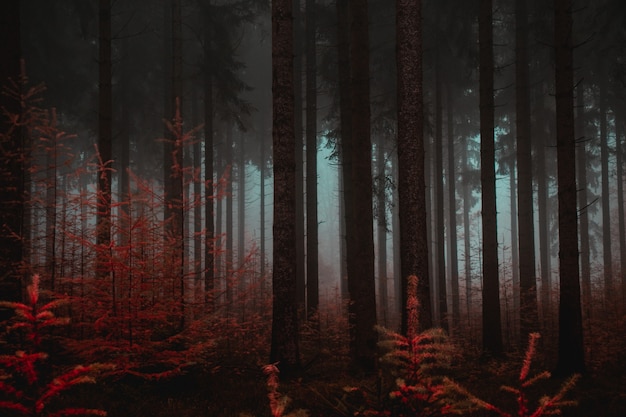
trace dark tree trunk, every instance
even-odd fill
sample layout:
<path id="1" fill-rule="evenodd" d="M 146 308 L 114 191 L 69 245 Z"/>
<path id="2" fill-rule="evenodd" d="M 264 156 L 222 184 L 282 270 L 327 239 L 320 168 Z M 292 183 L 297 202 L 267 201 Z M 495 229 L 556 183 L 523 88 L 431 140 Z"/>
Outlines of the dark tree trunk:
<path id="1" fill-rule="evenodd" d="M 238 178 L 237 195 L 237 203 L 238 201 L 237 213 L 238 217 L 237 222 L 237 230 L 238 234 L 237 243 L 237 270 L 236 275 L 238 279 L 238 297 L 242 297 L 246 292 L 246 274 L 244 273 L 246 256 L 245 249 L 245 223 L 246 189 L 246 183 L 245 138 L 243 131 L 238 131 L 239 137 L 237 147 L 238 156 L 237 169 Z M 245 302 L 240 307 L 245 309 Z"/>
<path id="2" fill-rule="evenodd" d="M 205 294 L 204 301 L 210 308 L 214 308 L 215 276 L 215 248 L 216 238 L 215 227 L 214 196 L 215 192 L 214 181 L 214 105 L 213 82 L 213 67 L 210 55 L 205 50 L 204 87 L 203 91 L 204 97 L 204 164 L 205 196 L 204 200 L 205 206 L 204 214 L 205 230 L 204 257 L 205 266 L 204 277 L 204 288 Z M 209 50 L 212 40 L 210 25 L 210 17 L 207 12 L 204 17 L 204 24 L 205 48 Z"/>
<path id="3" fill-rule="evenodd" d="M 397 20 L 398 122 L 398 189 L 400 240 L 400 253 L 402 289 L 402 311 L 401 332 L 406 335 L 409 331 L 430 329 L 433 326 L 430 295 L 427 229 L 424 135 L 422 72 L 422 30 L 421 1 L 398 0 L 396 4 Z M 417 277 L 419 329 L 408 329 L 408 319 L 406 310 L 408 281 L 410 276 Z"/>
<path id="4" fill-rule="evenodd" d="M 377 261 L 378 271 L 378 291 L 379 320 L 383 326 L 387 327 L 388 319 L 387 261 L 387 238 L 386 193 L 386 166 L 384 146 L 384 135 L 381 134 L 378 140 L 376 160 L 378 185 L 377 190 L 377 225 L 378 257 Z"/>
<path id="5" fill-rule="evenodd" d="M 624 141 L 624 131 L 623 106 L 616 118 L 616 154 L 617 176 L 617 194 L 618 206 L 617 215 L 619 220 L 618 224 L 620 263 L 621 284 L 622 292 L 622 302 L 626 302 L 626 239 L 624 201 Z"/>
<path id="6" fill-rule="evenodd" d="M 471 321 L 472 305 L 472 281 L 471 277 L 472 273 L 471 264 L 471 247 L 470 206 L 471 192 L 470 188 L 469 173 L 470 167 L 468 163 L 468 152 L 469 140 L 466 136 L 462 154 L 463 180 L 463 213 L 464 267 L 466 295 L 466 306 L 468 321 L 468 329 L 471 328 L 472 320 Z"/>
<path id="7" fill-rule="evenodd" d="M 298 318 L 296 292 L 296 232 L 295 228 L 296 216 L 296 175 L 294 119 L 294 93 L 292 0 L 273 0 L 272 5 L 272 80 L 273 102 L 274 219 L 273 234 L 273 303 L 272 336 L 270 359 L 271 363 L 277 362 L 282 374 L 288 376 L 299 373 L 301 367 L 299 353 Z"/>
<path id="8" fill-rule="evenodd" d="M 300 0 L 293 0 L 293 27 L 294 47 L 293 54 L 294 58 L 293 62 L 294 82 L 294 114 L 296 178 L 296 205 L 295 209 L 296 219 L 296 266 L 298 311 L 300 313 L 304 312 L 306 305 L 305 226 L 305 197 L 304 190 L 303 125 L 302 92 L 303 88 L 302 81 L 302 48 L 303 44 L 301 3 Z"/>
<path id="9" fill-rule="evenodd" d="M 554 0 L 554 28 L 556 123 L 559 215 L 559 262 L 560 284 L 558 360 L 556 372 L 561 375 L 585 372 L 579 278 L 578 229 L 577 219 L 575 162 L 575 143 L 573 105 L 573 55 L 572 36 L 573 32 L 572 9 L 572 0 Z"/>
<path id="10" fill-rule="evenodd" d="M 435 168 L 434 177 L 436 185 L 435 204 L 434 212 L 435 220 L 435 226 L 434 241 L 436 249 L 435 263 L 437 272 L 437 289 L 439 312 L 439 321 L 442 328 L 447 331 L 449 330 L 448 322 L 447 295 L 445 248 L 446 242 L 445 229 L 443 165 L 443 116 L 442 87 L 438 53 L 436 53 L 435 86 L 435 141 L 434 145 L 435 155 Z"/>
<path id="11" fill-rule="evenodd" d="M 234 273 L 233 250 L 233 243 L 234 239 L 233 230 L 233 164 L 234 160 L 233 155 L 233 126 L 229 123 L 226 127 L 226 136 L 224 148 L 224 160 L 227 166 L 229 173 L 227 180 L 225 191 L 226 196 L 225 213 L 225 237 L 226 243 L 224 263 L 224 280 L 226 300 L 227 305 L 226 310 L 227 316 L 230 316 L 233 311 L 234 291 Z"/>
<path id="12" fill-rule="evenodd" d="M 182 34 L 181 5 L 180 0 L 170 0 L 171 14 L 171 72 L 169 105 L 168 109 L 171 113 L 166 113 L 168 127 L 163 149 L 164 189 L 164 223 L 166 251 L 170 267 L 169 272 L 172 282 L 172 294 L 177 307 L 178 326 L 180 330 L 185 326 L 184 298 L 185 294 L 184 285 L 184 219 L 183 212 L 184 208 L 183 183 L 183 149 L 182 144 L 183 134 L 182 111 Z"/>
<path id="13" fill-rule="evenodd" d="M 493 88 L 494 66 L 493 55 L 492 0 L 480 0 L 479 27 L 480 71 L 480 125 L 481 147 L 481 183 L 483 246 L 483 318 L 483 350 L 486 354 L 498 356 L 503 352 L 501 323 L 498 266 L 497 218 L 496 209 L 494 128 L 494 93 Z"/>
<path id="14" fill-rule="evenodd" d="M 342 209 L 344 214 L 342 218 L 343 226 L 342 230 L 345 248 L 342 279 L 342 299 L 349 300 L 347 263 L 350 258 L 354 256 L 351 252 L 354 246 L 350 239 L 354 234 L 352 216 L 353 209 L 352 186 L 350 182 L 350 178 L 352 167 L 352 131 L 350 111 L 351 107 L 350 70 L 349 19 L 348 0 L 337 0 L 336 4 L 338 25 L 337 30 L 338 44 L 337 48 L 338 58 L 338 76 L 340 108 L 340 143 L 342 198 Z"/>
<path id="15" fill-rule="evenodd" d="M 449 85 L 447 88 L 447 144 L 448 148 L 447 159 L 448 171 L 446 176 L 448 184 L 449 226 L 448 239 L 450 243 L 450 251 L 449 255 L 450 261 L 450 266 L 449 270 L 450 276 L 452 303 L 452 313 L 450 327 L 452 329 L 458 329 L 460 322 L 460 306 L 459 283 L 458 258 L 457 225 L 456 190 L 456 184 L 454 132 L 453 105 L 452 90 Z"/>
<path id="16" fill-rule="evenodd" d="M 516 114 L 518 189 L 518 220 L 520 299 L 520 336 L 518 343 L 525 341 L 530 333 L 538 330 L 538 313 L 536 288 L 534 230 L 532 168 L 532 146 L 531 133 L 529 72 L 528 43 L 528 13 L 526 0 L 516 0 Z"/>
<path id="17" fill-rule="evenodd" d="M 576 159 L 577 181 L 579 189 L 578 194 L 578 215 L 580 231 L 581 284 L 582 283 L 583 306 L 589 319 L 591 315 L 591 302 L 592 298 L 591 289 L 590 241 L 589 232 L 588 200 L 587 183 L 587 165 L 585 125 L 584 98 L 584 86 L 583 82 L 579 82 L 577 86 L 577 107 L 576 120 L 578 141 L 576 151 Z"/>
<path id="18" fill-rule="evenodd" d="M 112 88 L 111 84 L 112 74 L 111 51 L 111 0 L 99 0 L 99 103 L 98 116 L 98 156 L 100 163 L 98 172 L 97 193 L 96 246 L 96 275 L 101 279 L 113 278 L 110 269 L 107 265 L 111 257 L 110 245 L 111 237 L 111 171 L 110 166 L 112 155 Z M 116 297 L 117 285 L 114 278 L 111 282 L 112 309 L 113 315 L 117 314 L 116 308 L 117 302 Z"/>
<path id="19" fill-rule="evenodd" d="M 2 140 L 2 151 L 0 155 L 0 292 L 2 300 L 11 301 L 21 301 L 22 263 L 24 238 L 28 232 L 23 230 L 24 196 L 24 152 L 22 131 L 2 114 L 0 118 L 0 136 Z M 0 15 L 0 81 L 0 87 L 8 85 L 11 78 L 19 86 L 21 53 L 20 34 L 20 0 L 10 0 L 3 3 Z M 13 114 L 20 115 L 20 101 L 5 94 L 0 94 L 0 107 Z M 0 322 L 12 316 L 13 312 L 9 309 L 1 308 L 0 313 Z"/>
<path id="20" fill-rule="evenodd" d="M 611 240 L 610 202 L 611 198 L 609 190 L 609 156 L 607 128 L 607 123 L 606 72 L 602 63 L 598 80 L 599 84 L 600 151 L 601 167 L 601 187 L 602 227 L 602 241 L 604 284 L 605 303 L 611 308 L 613 297 L 612 245 Z"/>
<path id="21" fill-rule="evenodd" d="M 376 325 L 376 301 L 374 268 L 372 167 L 371 166 L 372 155 L 370 131 L 370 93 L 368 5 L 366 0 L 351 0 L 349 9 L 350 17 L 350 62 L 352 141 L 352 168 L 350 178 L 352 189 L 353 210 L 352 219 L 354 223 L 353 236 L 354 247 L 353 258 L 348 257 L 348 283 L 351 303 L 349 307 L 350 339 L 350 355 L 355 369 L 369 372 L 374 370 L 377 336 L 374 326 Z"/>
<path id="22" fill-rule="evenodd" d="M 317 74 L 316 43 L 316 0 L 306 0 L 306 113 L 306 278 L 307 300 L 307 316 L 311 318 L 317 311 L 319 303 L 318 248 L 317 177 L 317 86 L 316 78 Z"/>

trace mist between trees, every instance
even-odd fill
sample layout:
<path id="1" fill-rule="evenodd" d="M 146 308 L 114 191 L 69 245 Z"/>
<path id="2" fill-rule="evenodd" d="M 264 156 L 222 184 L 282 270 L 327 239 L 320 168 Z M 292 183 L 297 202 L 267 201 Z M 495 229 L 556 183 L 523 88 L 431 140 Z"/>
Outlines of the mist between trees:
<path id="1" fill-rule="evenodd" d="M 540 331 L 552 366 L 567 374 L 601 366 L 613 350 L 608 334 L 623 334 L 626 262 L 624 195 L 624 73 L 626 10 L 622 0 L 429 2 L 405 15 L 390 1 L 234 1 L 9 1 L 2 4 L 2 167 L 1 294 L 17 302 L 33 274 L 39 274 L 46 297 L 69 296 L 70 335 L 92 356 L 163 341 L 185 344 L 198 332 L 221 333 L 231 350 L 245 333 L 263 339 L 257 361 L 279 361 L 285 373 L 302 371 L 298 334 L 306 322 L 329 327 L 332 320 L 347 321 L 345 348 L 354 369 L 368 372 L 375 368 L 376 324 L 407 333 L 405 277 L 419 276 L 420 326 L 438 328 L 494 357 L 523 346 L 529 333 Z M 132 372 L 169 372 L 184 360 L 165 370 L 141 359 L 140 348 L 125 365 Z"/>

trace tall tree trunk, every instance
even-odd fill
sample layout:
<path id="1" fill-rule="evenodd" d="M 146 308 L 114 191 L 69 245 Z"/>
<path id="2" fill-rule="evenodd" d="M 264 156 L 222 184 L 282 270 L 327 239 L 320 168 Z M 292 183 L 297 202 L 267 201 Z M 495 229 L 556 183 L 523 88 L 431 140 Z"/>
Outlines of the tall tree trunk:
<path id="1" fill-rule="evenodd" d="M 602 63 L 601 64 L 599 79 L 599 103 L 601 167 L 601 191 L 602 195 L 601 199 L 602 213 L 602 242 L 605 304 L 606 302 L 608 309 L 612 308 L 613 294 L 612 250 L 611 237 L 610 204 L 611 196 L 609 190 L 609 157 L 607 124 L 606 72 Z"/>
<path id="2" fill-rule="evenodd" d="M 226 196 L 225 213 L 225 238 L 226 242 L 224 266 L 224 278 L 226 301 L 226 313 L 229 317 L 233 311 L 234 291 L 234 276 L 233 245 L 234 240 L 233 229 L 233 164 L 234 160 L 233 155 L 233 126 L 229 122 L 226 127 L 226 136 L 224 148 L 224 160 L 230 173 L 228 177 L 225 192 Z"/>
<path id="3" fill-rule="evenodd" d="M 620 117 L 624 114 L 623 111 L 616 118 L 616 154 L 617 176 L 617 194 L 618 206 L 617 215 L 619 220 L 618 224 L 620 263 L 621 286 L 622 290 L 622 302 L 626 302 L 626 234 L 624 200 L 624 141 L 624 119 Z"/>
<path id="4" fill-rule="evenodd" d="M 464 261 L 464 265 L 466 300 L 466 306 L 468 321 L 468 329 L 471 329 L 472 295 L 472 281 L 471 277 L 472 273 L 471 264 L 471 243 L 470 212 L 470 202 L 471 196 L 470 181 L 468 180 L 470 167 L 468 163 L 468 147 L 469 138 L 466 137 L 462 152 L 463 182 L 463 209 Z"/>
<path id="5" fill-rule="evenodd" d="M 573 53 L 572 38 L 573 32 L 572 9 L 572 0 L 554 0 L 555 95 L 556 103 L 557 152 L 559 219 L 559 262 L 560 284 L 558 360 L 556 374 L 580 373 L 585 371 L 580 295 L 579 274 L 577 208 L 576 203 L 575 152 L 574 118 L 573 113 Z"/>
<path id="6" fill-rule="evenodd" d="M 307 304 L 307 315 L 310 317 L 316 313 L 319 305 L 318 249 L 317 176 L 317 84 L 316 79 L 317 75 L 316 42 L 316 0 L 306 0 L 306 108 L 306 272 Z"/>
<path id="7" fill-rule="evenodd" d="M 202 293 L 202 297 L 200 292 L 203 287 L 203 264 L 202 259 L 204 244 L 202 237 L 202 232 L 203 224 L 202 219 L 203 203 L 202 190 L 203 186 L 202 179 L 202 153 L 201 149 L 202 145 L 200 140 L 194 140 L 192 148 L 193 159 L 192 163 L 193 171 L 192 179 L 193 183 L 193 198 L 189 200 L 190 204 L 193 209 L 193 260 L 194 270 L 193 275 L 194 279 L 193 292 L 193 304 L 202 303 L 206 300 L 206 292 Z M 199 98 L 197 93 L 197 89 L 193 89 L 191 94 L 192 110 L 192 125 L 194 129 L 200 124 L 199 106 Z"/>
<path id="8" fill-rule="evenodd" d="M 353 242 L 349 240 L 354 234 L 354 223 L 352 219 L 353 208 L 352 187 L 350 180 L 352 165 L 352 131 L 350 111 L 351 107 L 350 69 L 349 18 L 349 0 L 337 0 L 336 4 L 338 25 L 337 30 L 338 43 L 337 47 L 338 61 L 338 76 L 340 108 L 340 141 L 341 174 L 343 213 L 342 219 L 343 225 L 342 229 L 345 249 L 344 263 L 342 267 L 346 269 L 342 277 L 342 296 L 345 301 L 349 299 L 347 264 L 349 259 L 353 257 Z"/>
<path id="9" fill-rule="evenodd" d="M 528 46 L 528 13 L 526 0 L 516 0 L 516 108 L 517 160 L 518 182 L 517 180 L 518 196 L 517 202 L 518 207 L 519 272 L 520 282 L 520 335 L 518 343 L 526 340 L 528 334 L 538 330 L 538 312 L 536 286 L 534 231 L 532 168 L 532 151 L 530 103 L 529 69 Z"/>
<path id="10" fill-rule="evenodd" d="M 435 77 L 435 141 L 434 145 L 435 155 L 435 170 L 434 177 L 436 184 L 435 206 L 434 210 L 435 222 L 435 229 L 434 238 L 436 250 L 435 263 L 437 271 L 437 288 L 440 326 L 447 331 L 449 330 L 447 312 L 447 293 L 445 251 L 446 240 L 445 231 L 443 164 L 443 117 L 442 86 L 438 53 L 435 52 Z"/>
<path id="11" fill-rule="evenodd" d="M 55 286 L 57 267 L 57 253 L 56 249 L 57 239 L 57 194 L 59 185 L 57 180 L 58 176 L 57 163 L 57 152 L 58 148 L 57 137 L 57 125 L 56 110 L 52 109 L 48 134 L 46 140 L 49 142 L 45 148 L 46 156 L 46 193 L 45 216 L 46 223 L 45 254 L 45 276 L 41 283 L 42 288 L 52 291 L 56 290 Z M 103 215 L 110 212 L 110 202 L 108 209 L 99 205 L 104 203 L 104 195 L 102 190 L 99 190 L 98 213 Z M 99 245 L 98 248 L 98 256 L 99 266 L 103 266 L 106 262 L 106 254 Z M 107 242 L 98 242 L 101 244 Z"/>
<path id="12" fill-rule="evenodd" d="M 299 313 L 305 312 L 306 302 L 305 227 L 305 202 L 304 185 L 303 130 L 302 87 L 302 51 L 303 47 L 301 1 L 299 0 L 293 0 L 293 25 L 294 49 L 293 53 L 294 89 L 294 102 L 295 108 L 294 121 L 296 156 L 295 154 L 296 172 L 296 264 L 297 262 L 296 273 L 298 309 Z"/>
<path id="13" fill-rule="evenodd" d="M 98 138 L 98 156 L 100 163 L 97 174 L 98 178 L 97 186 L 96 237 L 96 273 L 99 279 L 103 280 L 111 277 L 111 291 L 112 311 L 113 315 L 117 314 L 116 308 L 117 302 L 117 284 L 114 279 L 114 275 L 108 266 L 108 262 L 111 258 L 110 244 L 111 240 L 111 175 L 110 164 L 112 156 L 112 88 L 111 84 L 112 74 L 111 51 L 111 0 L 99 0 L 99 83 Z"/>
<path id="14" fill-rule="evenodd" d="M 272 5 L 272 73 L 273 111 L 274 212 L 273 241 L 273 311 L 270 362 L 278 362 L 282 375 L 291 376 L 298 373 L 301 369 L 299 351 L 298 320 L 296 289 L 296 189 L 296 153 L 294 125 L 294 94 L 292 0 L 273 0 Z"/>
<path id="15" fill-rule="evenodd" d="M 493 88 L 494 66 L 493 55 L 492 0 L 480 0 L 479 27 L 480 71 L 480 125 L 481 147 L 481 184 L 483 247 L 483 318 L 483 352 L 492 355 L 501 355 L 503 348 L 501 323 L 498 266 L 497 219 L 496 204 L 495 175 L 494 120 L 494 93 Z"/>
<path id="16" fill-rule="evenodd" d="M 458 256 L 457 227 L 456 188 L 456 166 L 454 138 L 454 129 L 452 88 L 448 85 L 447 90 L 447 152 L 447 166 L 448 171 L 446 176 L 448 184 L 449 223 L 448 240 L 450 243 L 450 250 L 449 254 L 450 262 L 450 266 L 449 270 L 451 287 L 452 303 L 452 314 L 450 326 L 451 329 L 458 329 L 460 322 L 460 306 L 459 283 Z"/>
<path id="17" fill-rule="evenodd" d="M 266 168 L 266 137 L 267 130 L 264 122 L 263 122 L 258 142 L 260 147 L 260 165 L 259 169 L 260 183 L 260 234 L 259 238 L 260 242 L 259 256 L 260 258 L 260 266 L 261 288 L 264 295 L 267 287 L 266 284 L 266 232 L 266 209 L 265 192 Z"/>
<path id="18" fill-rule="evenodd" d="M 204 61 L 205 65 L 204 72 L 204 87 L 203 91 L 204 97 L 204 166 L 205 196 L 204 201 L 205 205 L 204 216 L 205 231 L 204 254 L 205 267 L 204 278 L 205 303 L 212 309 L 214 304 L 216 262 L 215 257 L 216 249 L 215 217 L 214 156 L 214 104 L 213 81 L 213 66 L 209 52 L 212 41 L 212 33 L 210 27 L 210 15 L 205 11 L 204 20 L 204 32 L 205 52 Z"/>
<path id="19" fill-rule="evenodd" d="M 237 149 L 238 154 L 237 171 L 238 175 L 237 198 L 238 203 L 237 212 L 238 217 L 237 222 L 237 230 L 238 234 L 237 243 L 237 261 L 238 267 L 235 275 L 238 277 L 238 297 L 242 297 L 246 293 L 245 289 L 246 285 L 245 262 L 246 258 L 245 249 L 245 232 L 246 178 L 244 132 L 238 131 L 239 135 Z M 245 299 L 244 302 L 240 307 L 245 308 Z"/>
<path id="20" fill-rule="evenodd" d="M 352 110 L 351 114 L 352 128 L 352 167 L 350 181 L 353 187 L 352 191 L 353 207 L 352 219 L 354 223 L 353 236 L 354 247 L 353 258 L 348 258 L 348 282 L 351 302 L 349 307 L 350 339 L 350 354 L 353 366 L 358 370 L 369 372 L 374 370 L 377 336 L 374 326 L 376 325 L 376 303 L 374 266 L 372 172 L 371 162 L 372 154 L 370 131 L 370 93 L 368 0 L 351 0 L 349 9 L 350 17 L 350 73 Z"/>
<path id="21" fill-rule="evenodd" d="M 377 261 L 378 271 L 378 280 L 379 316 L 381 324 L 386 327 L 388 322 L 388 301 L 387 268 L 387 232 L 386 199 L 386 164 L 384 146 L 385 139 L 382 133 L 378 139 L 376 161 L 378 182 L 377 193 L 377 223 L 378 257 Z"/>
<path id="22" fill-rule="evenodd" d="M 577 86 L 577 95 L 576 100 L 577 104 L 576 123 L 577 137 L 579 138 L 576 150 L 576 158 L 577 182 L 579 187 L 578 196 L 578 215 L 580 231 L 580 243 L 581 275 L 583 307 L 589 319 L 591 315 L 592 307 L 590 252 L 589 221 L 588 207 L 587 176 L 587 163 L 585 131 L 584 92 L 584 86 L 583 82 L 579 82 Z"/>
<path id="23" fill-rule="evenodd" d="M 421 1 L 398 0 L 396 4 L 398 93 L 398 186 L 401 276 L 402 284 L 402 309 L 401 332 L 406 335 L 410 332 L 431 328 L 433 324 L 430 294 L 427 229 L 424 135 L 422 72 L 422 10 Z M 407 300 L 408 279 L 412 276 L 418 277 L 417 297 L 419 304 L 418 313 L 420 329 L 408 329 Z"/>
<path id="24" fill-rule="evenodd" d="M 24 178 L 17 173 L 24 173 L 24 151 L 22 130 L 16 126 L 3 114 L 0 118 L 0 134 L 3 144 L 0 156 L 0 292 L 3 300 L 12 301 L 21 301 L 22 281 L 21 265 L 23 256 L 23 237 L 29 232 L 23 230 L 24 196 Z M 21 53 L 20 30 L 20 0 L 10 0 L 3 3 L 0 15 L 0 70 L 0 86 L 8 85 L 9 79 L 19 82 Z M 4 94 L 0 94 L 0 107 L 13 114 L 21 115 L 20 102 L 14 98 Z M 0 308 L 0 322 L 10 317 L 14 314 L 11 309 Z"/>

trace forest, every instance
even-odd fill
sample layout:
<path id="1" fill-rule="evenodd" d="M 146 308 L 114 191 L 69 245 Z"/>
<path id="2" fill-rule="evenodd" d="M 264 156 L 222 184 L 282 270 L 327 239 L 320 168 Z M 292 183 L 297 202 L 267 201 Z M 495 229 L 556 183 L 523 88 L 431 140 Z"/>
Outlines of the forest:
<path id="1" fill-rule="evenodd" d="M 623 417 L 626 413 L 626 224 L 624 188 L 626 148 L 626 3 L 622 0 L 122 0 L 3 0 L 0 13 L 0 415 L 10 417 L 94 415 L 115 417 L 290 416 L 574 416 Z"/>

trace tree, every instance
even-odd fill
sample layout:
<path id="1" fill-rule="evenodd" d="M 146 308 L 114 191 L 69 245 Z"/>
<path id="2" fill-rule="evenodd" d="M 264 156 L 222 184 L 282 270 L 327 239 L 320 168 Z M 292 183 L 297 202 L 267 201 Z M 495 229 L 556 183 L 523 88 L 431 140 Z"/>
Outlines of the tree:
<path id="1" fill-rule="evenodd" d="M 352 241 L 354 245 L 353 258 L 348 252 L 348 286 L 350 295 L 349 316 L 350 338 L 350 352 L 352 364 L 355 369 L 369 372 L 374 370 L 377 336 L 375 329 L 376 321 L 376 305 L 374 263 L 373 222 L 373 192 L 371 160 L 372 156 L 370 117 L 370 100 L 369 39 L 368 9 L 367 0 L 354 0 L 349 3 L 350 27 L 350 72 L 352 141 L 351 145 L 352 166 L 350 177 L 353 205 L 352 221 L 354 222 Z"/>
<path id="2" fill-rule="evenodd" d="M 111 5 L 110 0 L 99 0 L 99 88 L 98 131 L 98 152 L 99 164 L 97 190 L 96 248 L 96 273 L 99 278 L 104 279 L 110 276 L 110 270 L 107 266 L 111 257 L 110 245 L 111 239 L 111 171 L 110 166 L 112 155 L 112 87 L 111 83 L 112 75 L 111 48 Z M 113 314 L 115 314 L 116 298 L 116 284 L 113 279 L 111 283 Z M 56 142 L 51 145 L 56 147 Z M 52 185 L 56 188 L 56 184 Z"/>
<path id="3" fill-rule="evenodd" d="M 306 265 L 307 313 L 309 317 L 316 313 L 319 303 L 318 250 L 317 177 L 317 88 L 316 79 L 317 75 L 316 42 L 316 0 L 307 0 L 305 4 L 306 15 L 305 19 L 306 25 L 306 136 Z"/>
<path id="4" fill-rule="evenodd" d="M 278 367 L 284 375 L 298 373 L 300 369 L 298 330 L 298 318 L 296 292 L 296 275 L 295 190 L 295 168 L 294 93 L 292 0 L 273 0 L 272 5 L 272 73 L 273 108 L 273 148 L 274 200 L 273 251 L 273 311 L 270 362 L 278 362 Z"/>
<path id="5" fill-rule="evenodd" d="M 572 0 L 554 0 L 554 29 L 555 85 L 557 156 L 559 231 L 559 270 L 560 280 L 558 358 L 556 373 L 561 375 L 581 372 L 585 371 L 580 294 L 577 208 L 575 160 L 575 143 L 573 105 L 573 56 L 572 35 L 573 31 Z"/>
<path id="6" fill-rule="evenodd" d="M 492 0 L 481 0 L 479 15 L 479 49 L 480 105 L 481 169 L 483 249 L 483 288 L 482 292 L 483 300 L 482 316 L 483 326 L 483 352 L 493 355 L 500 355 L 502 351 L 502 338 L 499 288 L 498 261 L 497 222 L 495 180 L 494 113 L 494 97 L 493 84 L 494 70 L 493 49 Z"/>
<path id="7" fill-rule="evenodd" d="M 421 0 L 398 0 L 396 4 L 397 22 L 398 134 L 397 144 L 398 162 L 398 191 L 399 211 L 402 306 L 406 305 L 409 276 L 416 276 L 418 280 L 419 318 L 420 331 L 430 328 L 433 324 L 430 299 L 426 210 L 426 187 L 424 166 L 423 101 L 422 74 L 422 33 Z M 403 308 L 401 330 L 404 335 L 417 329 L 408 329 L 407 310 Z"/>
<path id="8" fill-rule="evenodd" d="M 19 89 L 21 49 L 20 42 L 20 0 L 13 0 L 2 3 L 0 18 L 0 80 L 0 136 L 2 143 L 2 152 L 0 156 L 0 292 L 7 301 L 21 301 L 21 275 L 20 270 L 23 253 L 23 233 L 22 229 L 24 206 L 24 189 L 23 178 L 15 173 L 23 172 L 22 144 L 21 129 L 10 119 L 9 115 L 20 115 L 19 101 L 12 97 L 5 88 Z M 0 322 L 14 314 L 10 310 L 0 309 Z M 12 87 L 8 80 L 13 80 Z"/>
<path id="9" fill-rule="evenodd" d="M 528 23 L 527 0 L 516 0 L 515 4 L 516 30 L 516 58 L 515 62 L 516 84 L 516 115 L 518 190 L 518 229 L 519 251 L 520 301 L 520 344 L 528 334 L 537 331 L 538 318 L 536 288 L 533 204 L 532 171 L 532 145 L 530 131 L 531 124 L 530 113 L 529 67 L 528 50 Z"/>

